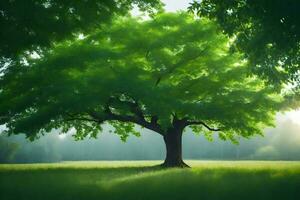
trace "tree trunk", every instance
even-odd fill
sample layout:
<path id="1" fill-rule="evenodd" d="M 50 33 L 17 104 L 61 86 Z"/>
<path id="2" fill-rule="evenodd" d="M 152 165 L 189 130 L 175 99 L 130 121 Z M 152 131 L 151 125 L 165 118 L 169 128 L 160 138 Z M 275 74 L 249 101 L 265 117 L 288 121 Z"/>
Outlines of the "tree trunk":
<path id="1" fill-rule="evenodd" d="M 169 132 L 167 134 L 163 136 L 166 147 L 166 157 L 164 163 L 161 165 L 164 167 L 182 167 L 180 168 L 186 167 L 190 167 L 182 161 L 182 131 L 177 130 L 173 131 L 175 130 L 171 131 L 167 131 Z"/>

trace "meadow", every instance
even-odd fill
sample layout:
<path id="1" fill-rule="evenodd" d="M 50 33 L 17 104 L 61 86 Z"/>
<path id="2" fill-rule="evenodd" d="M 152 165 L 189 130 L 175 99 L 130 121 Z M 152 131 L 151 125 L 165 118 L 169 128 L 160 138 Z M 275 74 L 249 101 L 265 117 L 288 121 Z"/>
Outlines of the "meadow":
<path id="1" fill-rule="evenodd" d="M 95 199 L 114 199 L 135 200 L 150 199 L 154 200 L 165 199 L 170 199 L 174 200 L 181 199 L 189 200 L 204 199 L 214 200 L 221 199 L 231 199 L 256 200 L 263 199 L 300 200 L 300 162 L 276 161 L 186 161 L 193 168 L 181 169 L 163 169 L 155 166 L 162 161 L 99 161 L 95 162 L 68 162 L 45 164 L 0 164 L 0 200 L 25 199 L 44 199 L 69 200 L 84 199 L 90 200 Z"/>

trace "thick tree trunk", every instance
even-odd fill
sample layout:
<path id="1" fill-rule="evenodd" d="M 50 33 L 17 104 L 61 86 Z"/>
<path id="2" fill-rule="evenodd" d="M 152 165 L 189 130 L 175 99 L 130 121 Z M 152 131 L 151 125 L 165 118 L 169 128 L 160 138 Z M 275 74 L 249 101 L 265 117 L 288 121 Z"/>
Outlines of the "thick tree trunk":
<path id="1" fill-rule="evenodd" d="M 164 163 L 161 165 L 164 167 L 182 167 L 180 168 L 186 167 L 190 167 L 182 161 L 182 131 L 177 130 L 173 131 L 175 130 L 171 131 L 170 131 L 166 134 L 163 137 L 166 147 L 166 157 Z"/>

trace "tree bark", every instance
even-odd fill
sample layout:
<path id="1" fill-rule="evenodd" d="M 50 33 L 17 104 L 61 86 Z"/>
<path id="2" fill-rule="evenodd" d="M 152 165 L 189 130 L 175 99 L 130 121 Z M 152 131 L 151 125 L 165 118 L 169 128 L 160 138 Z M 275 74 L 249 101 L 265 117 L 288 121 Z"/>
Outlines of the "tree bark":
<path id="1" fill-rule="evenodd" d="M 167 132 L 163 137 L 166 147 L 166 157 L 164 163 L 161 165 L 164 167 L 182 167 L 180 168 L 186 167 L 190 167 L 182 161 L 182 130 L 173 130 L 175 129 L 172 130 Z"/>

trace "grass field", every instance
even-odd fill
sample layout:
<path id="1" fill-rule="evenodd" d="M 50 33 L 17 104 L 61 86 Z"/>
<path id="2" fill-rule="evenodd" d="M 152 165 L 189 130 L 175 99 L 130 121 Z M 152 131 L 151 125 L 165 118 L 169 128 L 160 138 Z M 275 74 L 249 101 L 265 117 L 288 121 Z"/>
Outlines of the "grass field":
<path id="1" fill-rule="evenodd" d="M 53 199 L 73 200 L 80 199 L 84 200 L 97 199 L 102 199 L 107 200 L 112 199 L 133 200 L 152 199 L 150 200 L 169 199 L 196 200 L 207 199 L 211 200 L 224 199 L 246 199 L 257 200 L 261 199 L 300 200 L 300 162 L 231 161 L 186 161 L 193 167 L 190 169 L 160 169 L 153 166 L 159 163 L 158 161 L 138 161 L 118 162 L 70 162 L 47 164 L 4 164 L 0 165 L 0 200 L 19 199 L 33 200 L 36 199 L 42 200 Z"/>

